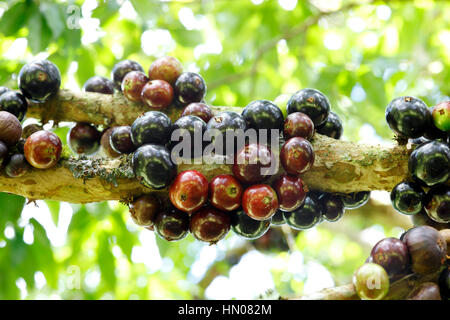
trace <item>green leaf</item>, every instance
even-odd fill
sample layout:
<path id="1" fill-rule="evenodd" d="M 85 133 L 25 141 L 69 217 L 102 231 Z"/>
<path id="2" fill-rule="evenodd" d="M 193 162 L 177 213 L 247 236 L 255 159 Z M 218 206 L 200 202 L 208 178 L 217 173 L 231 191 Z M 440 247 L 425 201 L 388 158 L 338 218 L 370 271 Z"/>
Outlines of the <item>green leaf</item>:
<path id="1" fill-rule="evenodd" d="M 58 223 L 60 208 L 60 202 L 51 200 L 46 200 L 46 205 L 47 205 L 52 217 L 54 224 L 57 225 Z"/>
<path id="2" fill-rule="evenodd" d="M 49 3 L 41 3 L 40 6 L 40 11 L 45 18 L 47 24 L 51 30 L 54 39 L 57 39 L 61 35 L 65 28 L 65 21 L 57 4 Z"/>
<path id="3" fill-rule="evenodd" d="M 38 10 L 32 15 L 28 21 L 28 25 L 29 33 L 27 37 L 28 43 L 31 50 L 34 54 L 39 52 L 44 51 L 50 42 L 51 38 L 51 31 L 47 25 L 44 18 Z"/>
<path id="4" fill-rule="evenodd" d="M 78 82 L 80 86 L 82 86 L 86 80 L 95 75 L 95 63 L 93 59 L 94 55 L 87 49 L 82 48 L 80 52 L 77 61 L 78 59 L 78 68 L 76 72 L 76 77 Z"/>
<path id="5" fill-rule="evenodd" d="M 14 222 L 18 220 L 25 204 L 26 199 L 24 197 L 16 195 L 4 193 L 0 193 L 0 206 L 1 210 L 0 217 L 0 229 L 3 229 L 7 221 L 12 221 Z"/>
<path id="6" fill-rule="evenodd" d="M 114 290 L 116 282 L 115 267 L 115 259 L 112 252 L 109 240 L 110 238 L 109 234 L 103 231 L 99 236 L 98 240 L 97 257 L 97 262 L 99 266 L 101 274 L 102 279 L 104 280 L 106 284 L 109 289 Z"/>
<path id="7" fill-rule="evenodd" d="M 31 1 L 24 2 L 19 2 L 17 3 L 5 12 L 3 14 L 0 20 L 0 32 L 4 34 L 7 37 L 16 34 L 18 30 L 22 28 L 26 23 L 28 19 L 31 12 L 28 10 L 30 5 Z"/>

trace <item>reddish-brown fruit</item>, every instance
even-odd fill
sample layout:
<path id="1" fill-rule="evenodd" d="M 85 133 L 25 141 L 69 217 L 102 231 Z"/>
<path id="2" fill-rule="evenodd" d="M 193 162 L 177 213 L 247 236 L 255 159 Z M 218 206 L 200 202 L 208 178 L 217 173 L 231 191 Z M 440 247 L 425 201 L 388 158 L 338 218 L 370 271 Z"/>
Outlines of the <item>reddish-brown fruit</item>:
<path id="1" fill-rule="evenodd" d="M 231 211 L 235 210 L 239 208 L 241 204 L 241 200 L 243 192 L 243 188 L 239 182 L 235 177 L 231 175 L 223 174 L 215 177 L 210 181 L 209 186 L 209 199 L 212 205 L 221 210 L 227 211 Z"/>
<path id="2" fill-rule="evenodd" d="M 247 215 L 256 220 L 260 221 L 270 219 L 276 212 L 278 208 L 278 200 L 277 195 L 274 189 L 267 185 L 263 184 L 257 184 L 249 187 L 245 190 L 243 195 L 242 202 L 243 209 Z"/>
<path id="3" fill-rule="evenodd" d="M 314 162 L 315 156 L 312 145 L 306 139 L 299 137 L 294 137 L 290 139 L 282 146 L 280 154 L 280 159 L 283 166 L 286 171 L 291 174 L 300 174 L 305 172 L 309 170 L 312 166 Z"/>
<path id="4" fill-rule="evenodd" d="M 114 151 L 126 154 L 132 153 L 136 149 L 131 139 L 131 130 L 130 126 L 119 126 L 113 128 L 110 138 L 110 143 L 111 147 Z"/>
<path id="5" fill-rule="evenodd" d="M 203 174 L 195 170 L 190 170 L 179 173 L 170 187 L 169 192 L 169 196 L 170 200 L 175 207 L 180 210 L 189 213 L 195 212 L 197 210 L 207 201 L 208 195 L 208 181 Z"/>
<path id="6" fill-rule="evenodd" d="M 202 241 L 214 244 L 225 237 L 228 232 L 229 232 L 231 224 L 230 216 L 228 214 L 218 210 L 210 206 L 206 206 L 196 212 L 191 216 L 190 227 L 190 231 L 196 239 Z"/>
<path id="7" fill-rule="evenodd" d="M 168 107 L 172 101 L 174 96 L 174 92 L 172 86 L 167 82 L 163 80 L 150 80 L 143 88 L 141 94 L 141 99 L 148 107 L 158 109 L 162 109 Z"/>
<path id="8" fill-rule="evenodd" d="M 13 146 L 19 141 L 22 135 L 22 127 L 17 117 L 10 113 L 6 111 L 0 111 L 0 141 L 2 141 L 9 146 Z"/>
<path id="9" fill-rule="evenodd" d="M 123 93 L 126 98 L 132 101 L 137 102 L 141 101 L 141 93 L 144 86 L 148 83 L 150 79 L 143 72 L 137 71 L 131 71 L 126 74 L 122 81 L 121 88 Z"/>
<path id="10" fill-rule="evenodd" d="M 432 282 L 425 282 L 416 287 L 408 296 L 406 299 L 409 300 L 442 300 L 440 292 L 439 287 L 438 285 Z"/>
<path id="11" fill-rule="evenodd" d="M 182 117 L 187 115 L 191 115 L 196 116 L 200 118 L 207 123 L 213 117 L 213 113 L 211 109 L 206 104 L 198 102 L 194 102 L 186 106 L 182 113 L 180 117 Z"/>
<path id="12" fill-rule="evenodd" d="M 253 183 L 261 182 L 269 176 L 275 173 L 274 171 L 277 166 L 273 165 L 276 160 L 268 147 L 261 144 L 252 143 L 252 144 L 247 145 L 236 154 L 232 170 L 235 177 L 237 177 L 241 182 L 250 184 Z"/>
<path id="13" fill-rule="evenodd" d="M 149 69 L 149 75 L 150 79 L 155 80 L 163 80 L 173 85 L 178 77 L 179 77 L 183 70 L 182 64 L 176 58 L 169 56 L 165 56 L 160 58 L 159 58 L 152 63 Z"/>
<path id="14" fill-rule="evenodd" d="M 381 265 L 386 271 L 391 278 L 404 275 L 407 271 L 410 265 L 410 259 L 408 249 L 404 242 L 398 239 L 394 238 L 386 238 L 379 241 L 373 248 L 371 252 L 371 262 Z"/>
<path id="15" fill-rule="evenodd" d="M 58 162 L 60 158 L 62 149 L 62 143 L 59 137 L 55 133 L 48 131 L 42 130 L 32 134 L 27 139 L 24 146 L 24 154 L 28 162 L 34 167 L 40 169 L 46 169 L 54 167 Z"/>
<path id="16" fill-rule="evenodd" d="M 138 225 L 146 227 L 152 227 L 161 208 L 161 204 L 159 199 L 155 196 L 151 194 L 146 194 L 139 197 L 131 204 L 129 209 L 132 220 Z"/>
<path id="17" fill-rule="evenodd" d="M 295 210 L 299 208 L 303 203 L 306 197 L 306 190 L 305 192 L 302 179 L 296 176 L 285 174 L 283 174 L 279 177 L 278 177 L 273 186 L 277 194 L 279 203 L 279 209 L 286 212 L 290 212 Z"/>
<path id="18" fill-rule="evenodd" d="M 23 154 L 13 154 L 10 159 L 8 163 L 5 167 L 5 172 L 7 176 L 12 178 L 24 176 L 23 175 L 32 170 L 30 165 Z"/>
<path id="19" fill-rule="evenodd" d="M 305 114 L 301 112 L 295 112 L 288 115 L 285 120 L 283 129 L 284 137 L 287 140 L 293 137 L 300 137 L 304 138 L 308 140 L 312 138 L 314 134 L 314 124 L 312 120 Z"/>
<path id="20" fill-rule="evenodd" d="M 100 142 L 100 143 L 103 149 L 103 151 L 108 157 L 112 158 L 116 158 L 120 156 L 120 153 L 117 152 L 112 149 L 110 142 L 110 137 L 114 128 L 115 127 L 113 127 L 106 129 L 103 133 Z"/>
<path id="21" fill-rule="evenodd" d="M 100 144 L 101 134 L 96 127 L 88 123 L 79 122 L 73 127 L 69 131 L 67 137 L 67 142 L 69 146 L 75 153 L 79 154 L 90 155 L 96 152 L 99 148 Z"/>

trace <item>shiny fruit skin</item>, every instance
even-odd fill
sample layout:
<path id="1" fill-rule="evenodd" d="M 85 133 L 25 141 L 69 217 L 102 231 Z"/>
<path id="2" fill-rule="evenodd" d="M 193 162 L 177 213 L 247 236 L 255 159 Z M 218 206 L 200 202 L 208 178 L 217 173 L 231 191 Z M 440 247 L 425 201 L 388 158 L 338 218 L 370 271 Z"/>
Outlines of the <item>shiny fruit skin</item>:
<path id="1" fill-rule="evenodd" d="M 123 60 L 114 65 L 114 66 L 111 72 L 111 77 L 115 85 L 118 90 L 121 90 L 121 86 L 123 79 L 126 75 L 128 73 L 132 71 L 137 71 L 144 72 L 144 70 L 140 64 L 134 61 L 130 60 Z"/>
<path id="2" fill-rule="evenodd" d="M 270 219 L 276 212 L 278 208 L 278 199 L 275 191 L 270 186 L 263 184 L 257 184 L 247 188 L 244 192 L 242 199 L 242 205 L 243 209 L 249 217 L 260 221 Z"/>
<path id="3" fill-rule="evenodd" d="M 126 154 L 132 153 L 135 149 L 134 145 L 131 139 L 131 126 L 119 126 L 113 128 L 110 138 L 110 145 L 112 149 L 116 152 Z"/>
<path id="4" fill-rule="evenodd" d="M 437 128 L 443 131 L 449 131 L 450 129 L 450 101 L 444 101 L 440 103 L 433 107 L 432 112 L 432 116 L 434 124 Z"/>
<path id="5" fill-rule="evenodd" d="M 415 227 L 425 225 L 435 228 L 437 230 L 447 229 L 450 228 L 450 224 L 440 223 L 437 222 L 431 219 L 426 212 L 424 208 L 422 211 L 415 215 L 411 216 L 411 218 L 412 222 Z"/>
<path id="6" fill-rule="evenodd" d="M 296 230 L 303 230 L 311 228 L 320 223 L 322 216 L 321 208 L 317 201 L 307 195 L 301 207 L 291 212 L 283 212 L 283 216 L 286 223 L 292 228 Z"/>
<path id="7" fill-rule="evenodd" d="M 222 155 L 227 155 L 231 156 L 239 149 L 237 137 L 234 137 L 234 148 L 226 148 L 227 132 L 229 131 L 233 134 L 237 130 L 244 132 L 246 131 L 247 127 L 246 123 L 243 117 L 239 114 L 235 112 L 229 111 L 224 111 L 218 113 L 209 120 L 207 124 L 207 130 L 206 135 L 210 136 L 211 140 L 215 147 L 215 153 Z M 223 143 L 220 146 L 220 140 Z"/>
<path id="8" fill-rule="evenodd" d="M 12 178 L 19 177 L 20 177 L 31 171 L 31 167 L 30 165 L 23 154 L 13 154 L 5 167 L 5 172 L 7 176 Z"/>
<path id="9" fill-rule="evenodd" d="M 94 92 L 104 94 L 114 94 L 114 83 L 110 80 L 104 77 L 100 76 L 93 76 L 86 81 L 83 86 L 83 91 L 88 92 Z"/>
<path id="10" fill-rule="evenodd" d="M 24 154 L 28 162 L 34 167 L 40 169 L 48 169 L 54 167 L 58 162 L 60 158 L 62 149 L 62 143 L 59 137 L 55 133 L 48 131 L 42 130 L 34 133 L 26 139 L 24 147 Z"/>
<path id="11" fill-rule="evenodd" d="M 179 173 L 171 185 L 169 191 L 169 197 L 172 204 L 179 210 L 189 213 L 193 213 L 202 207 L 206 202 L 208 198 L 208 181 L 203 174 L 195 170 L 187 170 Z"/>
<path id="12" fill-rule="evenodd" d="M 187 160 L 202 157 L 205 144 L 203 140 L 203 135 L 206 130 L 206 123 L 200 118 L 196 116 L 190 115 L 186 115 L 188 116 L 183 116 L 174 122 L 173 127 L 173 131 L 174 135 L 177 134 L 177 136 L 173 136 L 175 140 L 171 141 L 171 147 L 173 147 L 180 143 L 186 144 L 189 143 L 191 147 L 190 150 L 190 156 L 187 151 L 185 155 L 184 148 L 180 150 L 178 154 L 181 158 Z M 178 140 L 174 137 L 179 137 Z"/>
<path id="13" fill-rule="evenodd" d="M 284 216 L 282 211 L 278 209 L 276 213 L 272 216 L 270 224 L 274 226 L 279 226 L 285 224 Z"/>
<path id="14" fill-rule="evenodd" d="M 384 298 L 389 291 L 389 279 L 388 275 L 382 266 L 374 263 L 366 263 L 356 270 L 353 276 L 353 283 L 355 290 L 359 297 L 363 300 L 380 300 Z"/>
<path id="15" fill-rule="evenodd" d="M 6 159 L 8 155 L 8 148 L 6 144 L 4 142 L 0 141 L 0 166 L 2 166 Z"/>
<path id="16" fill-rule="evenodd" d="M 163 80 L 173 85 L 174 85 L 177 79 L 181 74 L 183 70 L 183 67 L 180 61 L 175 58 L 171 56 L 164 56 L 155 60 L 150 66 L 148 73 L 150 79 L 155 80 Z"/>
<path id="17" fill-rule="evenodd" d="M 184 104 L 188 104 L 194 102 L 201 102 L 204 97 L 205 97 L 207 88 L 204 79 L 199 74 L 191 72 L 183 72 L 177 79 L 174 84 L 175 94 L 178 101 Z"/>
<path id="18" fill-rule="evenodd" d="M 45 102 L 58 91 L 61 83 L 61 75 L 57 66 L 48 60 L 35 60 L 23 66 L 19 73 L 18 80 L 18 86 L 24 96 L 34 102 Z"/>
<path id="19" fill-rule="evenodd" d="M 163 80 L 152 80 L 147 82 L 142 89 L 141 94 L 141 99 L 149 108 L 162 109 L 168 107 L 171 103 L 174 97 L 174 92 L 172 86 L 167 82 Z"/>
<path id="20" fill-rule="evenodd" d="M 109 157 L 112 158 L 116 158 L 120 156 L 121 154 L 115 151 L 111 148 L 110 139 L 111 134 L 114 128 L 114 126 L 103 131 L 102 136 L 100 142 L 102 148 L 104 153 Z"/>
<path id="21" fill-rule="evenodd" d="M 439 287 L 438 285 L 432 282 L 424 282 L 419 285 L 413 290 L 410 293 L 407 297 L 406 300 L 442 300 L 440 292 Z"/>
<path id="22" fill-rule="evenodd" d="M 359 191 L 361 192 L 356 192 L 348 194 L 342 195 L 341 196 L 345 209 L 355 209 L 361 207 L 366 204 L 369 200 L 370 196 L 370 191 Z"/>
<path id="23" fill-rule="evenodd" d="M 90 124 L 86 123 L 79 122 L 73 127 L 69 131 L 67 137 L 67 142 L 72 151 L 80 155 L 91 155 L 98 151 L 100 144 L 101 134 L 96 127 Z"/>
<path id="24" fill-rule="evenodd" d="M 247 145 L 237 153 L 234 159 L 234 163 L 232 169 L 234 176 L 243 183 L 248 184 L 262 182 L 271 175 L 277 173 L 269 171 L 274 167 L 278 167 L 273 165 L 276 160 L 268 147 L 261 144 L 252 143 Z"/>
<path id="25" fill-rule="evenodd" d="M 177 171 L 177 166 L 171 161 L 170 152 L 163 146 L 152 144 L 147 144 L 140 147 L 133 153 L 132 164 L 133 172 L 140 183 L 150 188 L 157 189 L 162 189 L 167 187 L 171 182 L 175 176 Z"/>
<path id="26" fill-rule="evenodd" d="M 248 128 L 252 128 L 257 130 L 266 129 L 269 134 L 271 129 L 281 130 L 283 126 L 284 118 L 282 113 L 278 106 L 270 101 L 266 100 L 255 100 L 250 103 L 246 106 L 242 112 L 242 116 L 245 120 Z"/>
<path id="27" fill-rule="evenodd" d="M 398 212 L 409 215 L 413 215 L 419 213 L 422 209 L 424 204 L 425 198 L 425 193 L 419 184 L 412 182 L 401 182 L 394 187 L 391 192 L 390 196 L 392 205 Z"/>
<path id="28" fill-rule="evenodd" d="M 151 194 L 144 194 L 139 197 L 132 202 L 129 207 L 130 215 L 135 224 L 146 227 L 150 227 L 154 225 L 157 216 L 161 209 L 161 203 L 159 199 L 155 195 Z"/>
<path id="29" fill-rule="evenodd" d="M 137 118 L 133 123 L 131 127 L 131 138 L 133 143 L 136 148 L 141 146 L 145 144 L 157 144 L 164 145 L 169 142 L 171 136 L 172 130 L 172 123 L 169 117 L 165 114 L 161 112 L 157 111 L 148 111 L 143 115 Z"/>
<path id="30" fill-rule="evenodd" d="M 190 231 L 196 240 L 207 242 L 211 244 L 215 244 L 226 236 L 230 229 L 231 222 L 230 219 L 230 215 L 210 206 L 205 206 L 198 211 L 192 214 L 190 224 Z"/>
<path id="31" fill-rule="evenodd" d="M 443 229 L 442 228 L 439 232 L 445 241 L 447 245 L 447 258 L 450 257 L 450 224 L 447 224 L 447 228 Z"/>
<path id="32" fill-rule="evenodd" d="M 426 199 L 427 199 L 424 208 L 430 218 L 435 221 L 439 223 L 450 223 L 450 187 L 445 185 L 439 185 L 430 189 L 427 194 Z"/>
<path id="33" fill-rule="evenodd" d="M 0 141 L 3 141 L 6 145 L 10 147 L 15 145 L 20 139 L 22 135 L 22 127 L 17 117 L 10 113 L 6 111 L 0 111 Z"/>
<path id="34" fill-rule="evenodd" d="M 345 211 L 345 208 L 342 200 L 340 196 L 335 194 L 329 193 L 325 193 L 319 200 L 321 204 L 322 210 L 323 216 L 322 214 L 322 218 L 330 222 L 335 222 L 341 219 Z"/>
<path id="35" fill-rule="evenodd" d="M 300 174 L 305 172 L 309 170 L 312 166 L 314 162 L 315 156 L 313 148 L 309 141 L 303 138 L 299 137 L 293 137 L 285 142 L 281 149 L 280 156 L 280 160 L 284 168 L 288 173 L 293 174 Z"/>
<path id="36" fill-rule="evenodd" d="M 404 96 L 393 99 L 388 105 L 385 112 L 386 121 L 391 129 L 396 133 L 401 136 L 409 138 L 417 138 L 423 135 L 431 123 L 431 114 L 428 108 L 424 102 L 417 98 L 408 96 Z"/>
<path id="37" fill-rule="evenodd" d="M 372 249 L 371 254 L 372 262 L 381 265 L 386 271 L 391 278 L 398 276 L 405 275 L 410 267 L 410 259 L 408 249 L 404 242 L 398 239 L 394 238 L 386 238 L 379 241 Z"/>
<path id="38" fill-rule="evenodd" d="M 195 103 L 191 103 L 185 107 L 180 117 L 186 116 L 187 115 L 191 115 L 196 116 L 200 118 L 207 123 L 208 123 L 211 118 L 213 117 L 213 113 L 209 106 L 203 103 L 199 102 L 193 102 Z"/>
<path id="39" fill-rule="evenodd" d="M 290 99 L 287 104 L 287 113 L 290 114 L 296 112 L 301 112 L 305 114 L 310 117 L 313 122 L 315 127 L 319 127 L 320 125 L 324 124 L 327 118 L 330 111 L 330 103 L 327 97 L 322 93 L 315 89 L 307 88 L 296 92 Z"/>
<path id="40" fill-rule="evenodd" d="M 434 228 L 427 226 L 420 226 L 409 230 L 404 237 L 403 240 L 407 246 L 410 254 L 412 269 L 416 274 L 424 275 L 436 272 L 442 266 L 446 259 L 446 255 L 447 247 L 446 242 L 442 235 Z"/>
<path id="41" fill-rule="evenodd" d="M 246 239 L 252 240 L 257 239 L 263 236 L 270 228 L 271 223 L 271 219 L 260 221 L 250 218 L 243 210 L 239 210 L 234 212 L 231 216 L 231 230 L 238 235 Z"/>
<path id="42" fill-rule="evenodd" d="M 336 139 L 340 139 L 343 133 L 343 126 L 342 121 L 339 116 L 335 113 L 330 111 L 330 112 L 325 123 L 321 125 L 321 126 L 316 129 L 317 133 Z"/>
<path id="43" fill-rule="evenodd" d="M 438 281 L 441 295 L 443 299 L 450 299 L 450 267 L 448 267 L 444 269 L 441 274 Z"/>
<path id="44" fill-rule="evenodd" d="M 23 95 L 17 92 L 10 90 L 1 95 L 0 96 L 0 110 L 9 112 L 16 116 L 21 122 L 24 118 L 28 109 L 28 103 Z"/>
<path id="45" fill-rule="evenodd" d="M 289 114 L 286 118 L 284 122 L 283 129 L 284 138 L 287 140 L 293 137 L 301 137 L 305 139 L 309 140 L 313 137 L 314 133 L 314 124 L 310 118 L 305 114 L 301 112 L 296 112 Z"/>
<path id="46" fill-rule="evenodd" d="M 154 225 L 154 231 L 163 239 L 170 241 L 177 241 L 182 239 L 186 237 L 189 232 L 189 228 L 190 220 L 188 215 L 184 212 L 177 210 L 174 208 L 170 208 L 158 213 Z"/>
<path id="47" fill-rule="evenodd" d="M 430 187 L 440 183 L 445 183 L 450 177 L 450 147 L 444 143 L 436 141 L 431 141 L 418 146 L 411 154 L 408 163 L 409 171 L 413 177 L 421 181 Z"/>
<path id="48" fill-rule="evenodd" d="M 222 174 L 215 177 L 210 181 L 209 186 L 209 200 L 212 205 L 220 210 L 225 211 L 233 211 L 238 209 L 241 205 L 242 198 L 243 192 L 243 188 L 238 180 L 234 176 L 226 174 Z"/>
<path id="49" fill-rule="evenodd" d="M 139 71 L 132 71 L 127 73 L 123 79 L 121 85 L 121 89 L 123 94 L 128 100 L 132 101 L 137 102 L 141 101 L 141 94 L 144 87 L 150 80 L 143 72 Z"/>
<path id="50" fill-rule="evenodd" d="M 285 174 L 281 174 L 274 183 L 273 187 L 277 194 L 279 203 L 279 208 L 281 211 L 290 212 L 295 210 L 299 208 L 303 203 L 306 197 L 306 193 L 302 179 L 296 176 Z"/>

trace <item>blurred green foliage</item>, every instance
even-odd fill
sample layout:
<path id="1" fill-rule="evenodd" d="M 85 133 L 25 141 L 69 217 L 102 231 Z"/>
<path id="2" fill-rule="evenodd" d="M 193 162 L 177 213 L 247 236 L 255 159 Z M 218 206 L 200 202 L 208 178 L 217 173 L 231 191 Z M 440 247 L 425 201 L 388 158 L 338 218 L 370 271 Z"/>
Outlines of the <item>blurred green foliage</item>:
<path id="1" fill-rule="evenodd" d="M 444 1 L 378 1 L 353 5 L 351 1 L 223 0 L 158 1 L 154 0 L 106 1 L 0 1 L 0 85 L 17 88 L 17 74 L 24 64 L 36 57 L 46 58 L 57 64 L 63 77 L 62 86 L 77 90 L 91 75 L 109 76 L 113 65 L 121 59 L 135 59 L 146 69 L 160 55 L 174 55 L 189 70 L 200 72 L 208 84 L 207 103 L 243 106 L 255 99 L 271 99 L 307 87 L 318 88 L 330 98 L 332 108 L 344 121 L 344 138 L 355 142 L 366 137 L 367 131 L 360 128 L 372 126 L 375 138 L 387 140 L 393 137 L 384 120 L 384 108 L 390 100 L 401 95 L 415 95 L 431 106 L 450 95 L 450 5 Z M 37 209 L 30 203 L 23 212 L 25 198 L 0 193 L 0 299 L 39 298 L 88 299 L 185 299 L 215 297 L 204 293 L 217 276 L 228 277 L 244 252 L 258 249 L 271 264 L 272 287 L 281 295 L 301 295 L 309 278 L 304 265 L 312 261 L 326 267 L 332 274 L 336 285 L 348 282 L 353 271 L 367 258 L 369 247 L 351 235 L 373 225 L 384 234 L 397 236 L 400 231 L 395 225 L 361 218 L 356 214 L 347 214 L 338 231 L 321 226 L 295 235 L 290 254 L 279 238 L 264 238 L 268 243 L 241 241 L 231 234 L 214 249 L 191 238 L 169 244 L 130 222 L 126 206 L 116 203 L 69 205 L 52 201 L 40 202 Z M 303 260 L 291 268 L 292 252 L 300 252 Z M 239 287 L 234 288 L 225 297 L 238 297 Z M 63 139 L 68 128 L 58 128 Z"/>

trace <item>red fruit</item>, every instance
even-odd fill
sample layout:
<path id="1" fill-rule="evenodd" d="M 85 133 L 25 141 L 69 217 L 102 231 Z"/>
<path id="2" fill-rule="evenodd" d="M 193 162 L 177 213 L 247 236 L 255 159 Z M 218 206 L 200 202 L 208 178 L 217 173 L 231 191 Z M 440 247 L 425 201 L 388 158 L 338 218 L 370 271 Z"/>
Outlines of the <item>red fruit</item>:
<path id="1" fill-rule="evenodd" d="M 24 154 L 28 162 L 34 167 L 40 169 L 47 169 L 55 166 L 59 160 L 61 155 L 62 147 L 62 143 L 59 137 L 55 133 L 48 131 L 42 130 L 34 133 L 30 136 L 27 139 L 24 146 Z"/>
<path id="2" fill-rule="evenodd" d="M 267 178 L 270 175 L 276 174 L 270 170 L 272 164 L 276 161 L 270 150 L 267 146 L 254 143 L 248 145 L 247 145 L 236 154 L 232 170 L 235 177 L 237 177 L 241 182 L 250 184 L 260 182 Z"/>
<path id="3" fill-rule="evenodd" d="M 159 58 L 152 63 L 149 69 L 149 75 L 150 79 L 155 80 L 164 80 L 169 83 L 173 85 L 178 77 L 179 77 L 183 70 L 182 64 L 176 58 L 169 56 L 166 56 Z"/>
<path id="4" fill-rule="evenodd" d="M 314 124 L 312 120 L 305 114 L 301 112 L 295 112 L 288 115 L 285 120 L 283 130 L 285 140 L 295 137 L 301 137 L 309 140 L 313 137 L 314 133 Z"/>
<path id="5" fill-rule="evenodd" d="M 186 106 L 181 115 L 180 118 L 187 115 L 191 115 L 196 116 L 200 118 L 207 123 L 213 116 L 212 110 L 205 104 L 203 103 L 198 102 L 194 102 Z"/>
<path id="6" fill-rule="evenodd" d="M 306 197 L 306 191 L 305 191 L 302 179 L 296 176 L 286 175 L 288 174 L 283 174 L 276 180 L 273 186 L 277 194 L 279 202 L 279 209 L 286 212 L 291 212 L 299 208 L 303 203 Z"/>
<path id="7" fill-rule="evenodd" d="M 293 137 L 286 142 L 281 149 L 280 155 L 280 159 L 283 166 L 286 171 L 291 174 L 300 174 L 305 172 L 311 168 L 314 162 L 315 157 L 312 145 L 306 139 L 299 137 Z"/>
<path id="8" fill-rule="evenodd" d="M 224 238 L 229 231 L 231 224 L 230 216 L 229 215 L 210 206 L 206 206 L 193 214 L 191 218 L 190 225 L 190 231 L 197 240 L 208 242 L 213 244 Z"/>
<path id="9" fill-rule="evenodd" d="M 151 194 L 146 194 L 141 196 L 135 200 L 131 204 L 129 209 L 131 216 L 132 220 L 138 225 L 146 227 L 153 227 L 154 223 L 159 212 L 161 208 L 161 204 L 159 199 L 155 196 Z"/>
<path id="10" fill-rule="evenodd" d="M 120 156 L 121 154 L 113 150 L 110 143 L 110 137 L 114 128 L 114 126 L 103 131 L 102 136 L 100 142 L 102 149 L 103 147 L 103 151 L 108 157 L 112 158 L 116 158 Z"/>
<path id="11" fill-rule="evenodd" d="M 208 180 L 199 172 L 195 170 L 182 171 L 177 177 L 176 177 L 169 190 L 169 196 L 170 200 L 175 207 L 180 210 L 189 213 L 191 213 L 199 209 L 206 201 L 208 197 Z"/>
<path id="12" fill-rule="evenodd" d="M 141 99 L 147 106 L 151 108 L 162 109 L 168 107 L 171 103 L 174 96 L 174 92 L 172 86 L 167 82 L 163 80 L 152 80 L 145 85 L 142 90 L 141 95 Z"/>
<path id="13" fill-rule="evenodd" d="M 241 204 L 243 189 L 240 183 L 234 176 L 230 175 L 223 174 L 215 177 L 210 181 L 209 188 L 209 199 L 212 205 L 221 210 L 227 211 L 231 211 L 235 210 L 239 208 Z"/>
<path id="14" fill-rule="evenodd" d="M 143 88 L 150 79 L 143 72 L 137 71 L 131 71 L 126 74 L 122 81 L 121 89 L 125 97 L 130 100 L 136 102 L 141 101 L 141 93 Z"/>
<path id="15" fill-rule="evenodd" d="M 247 215 L 256 220 L 263 221 L 271 218 L 276 212 L 278 208 L 278 200 L 277 195 L 274 189 L 267 185 L 263 184 L 257 184 L 247 188 L 244 192 L 242 201 L 242 205 L 244 210 Z"/>

